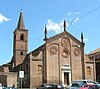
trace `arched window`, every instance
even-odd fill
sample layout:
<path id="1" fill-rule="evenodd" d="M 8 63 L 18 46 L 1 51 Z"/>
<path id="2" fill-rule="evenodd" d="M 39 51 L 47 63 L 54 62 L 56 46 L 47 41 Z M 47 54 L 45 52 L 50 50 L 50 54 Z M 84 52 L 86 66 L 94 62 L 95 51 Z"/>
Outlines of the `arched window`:
<path id="1" fill-rule="evenodd" d="M 23 55 L 23 52 L 20 52 L 20 55 Z"/>
<path id="2" fill-rule="evenodd" d="M 20 40 L 24 40 L 24 34 L 21 34 L 20 36 Z"/>
<path id="3" fill-rule="evenodd" d="M 42 74 L 42 65 L 38 65 L 38 74 Z"/>
<path id="4" fill-rule="evenodd" d="M 87 75 L 90 75 L 91 73 L 91 68 L 89 67 L 87 67 Z"/>

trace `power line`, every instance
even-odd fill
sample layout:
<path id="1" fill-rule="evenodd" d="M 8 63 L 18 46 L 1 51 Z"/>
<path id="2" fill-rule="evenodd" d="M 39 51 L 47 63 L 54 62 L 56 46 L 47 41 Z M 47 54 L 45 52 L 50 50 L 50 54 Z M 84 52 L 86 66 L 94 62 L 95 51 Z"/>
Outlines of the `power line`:
<path id="1" fill-rule="evenodd" d="M 100 9 L 100 6 L 86 13 L 81 16 L 78 17 L 78 21 L 81 17 L 82 18 L 90 14 L 99 9 Z M 71 24 L 71 26 L 76 19 L 77 21 L 77 18 L 76 18 L 70 22 Z"/>
<path id="2" fill-rule="evenodd" d="M 78 18 L 82 18 L 95 11 L 100 8 L 100 6 L 92 10 L 81 16 Z"/>

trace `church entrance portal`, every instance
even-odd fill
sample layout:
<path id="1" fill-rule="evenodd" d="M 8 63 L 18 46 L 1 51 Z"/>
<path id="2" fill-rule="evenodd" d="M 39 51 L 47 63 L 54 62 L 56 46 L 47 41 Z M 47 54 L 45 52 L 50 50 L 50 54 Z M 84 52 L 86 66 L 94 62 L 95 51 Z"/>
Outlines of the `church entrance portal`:
<path id="1" fill-rule="evenodd" d="M 71 69 L 69 65 L 67 64 L 65 65 L 63 65 L 62 68 L 62 85 L 65 86 L 70 86 L 71 84 Z"/>

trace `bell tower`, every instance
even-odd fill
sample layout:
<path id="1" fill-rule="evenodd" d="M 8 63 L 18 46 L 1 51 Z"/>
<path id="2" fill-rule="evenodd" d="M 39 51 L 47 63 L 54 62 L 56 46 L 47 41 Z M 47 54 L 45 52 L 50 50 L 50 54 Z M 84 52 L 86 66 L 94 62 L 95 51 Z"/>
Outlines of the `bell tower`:
<path id="1" fill-rule="evenodd" d="M 21 10 L 20 13 L 18 24 L 17 27 L 13 33 L 14 34 L 13 43 L 13 67 L 14 67 L 22 63 L 25 58 L 27 54 L 28 48 L 28 31 L 29 30 L 25 29 L 23 17 L 22 12 Z"/>

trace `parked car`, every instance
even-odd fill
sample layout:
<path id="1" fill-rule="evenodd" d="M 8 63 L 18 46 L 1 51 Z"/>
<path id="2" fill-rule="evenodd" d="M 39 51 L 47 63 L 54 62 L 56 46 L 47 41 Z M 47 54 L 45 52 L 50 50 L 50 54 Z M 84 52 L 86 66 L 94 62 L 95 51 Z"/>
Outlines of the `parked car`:
<path id="1" fill-rule="evenodd" d="M 18 89 L 16 88 L 10 87 L 6 87 L 6 89 Z"/>
<path id="2" fill-rule="evenodd" d="M 50 85 L 49 89 L 64 89 L 63 85 L 59 84 L 50 84 Z"/>
<path id="3" fill-rule="evenodd" d="M 98 89 L 100 89 L 100 83 L 96 82 L 95 81 L 95 85 L 96 85 Z"/>
<path id="4" fill-rule="evenodd" d="M 0 89 L 2 89 L 2 84 L 0 82 Z"/>
<path id="5" fill-rule="evenodd" d="M 92 85 L 95 83 L 91 80 L 76 80 L 72 82 L 75 83 L 80 83 Z"/>
<path id="6" fill-rule="evenodd" d="M 96 86 L 98 85 L 92 84 L 87 84 L 81 83 L 77 82 L 79 83 L 73 83 L 71 87 L 69 88 L 72 89 L 100 89 Z"/>
<path id="7" fill-rule="evenodd" d="M 5 89 L 7 88 L 0 83 L 0 89 Z"/>
<path id="8" fill-rule="evenodd" d="M 90 84 L 84 86 L 87 87 L 89 89 L 99 89 L 96 84 L 91 84 L 89 85 Z"/>
<path id="9" fill-rule="evenodd" d="M 80 83 L 84 84 L 84 87 L 79 88 L 81 89 L 100 89 L 100 88 L 99 84 L 94 82 L 91 80 L 75 80 L 74 83 Z"/>
<path id="10" fill-rule="evenodd" d="M 84 84 L 82 83 L 72 83 L 71 87 L 68 89 L 81 89 L 79 88 L 84 87 Z"/>
<path id="11" fill-rule="evenodd" d="M 50 85 L 48 84 L 42 84 L 38 86 L 37 89 L 49 89 Z"/>

